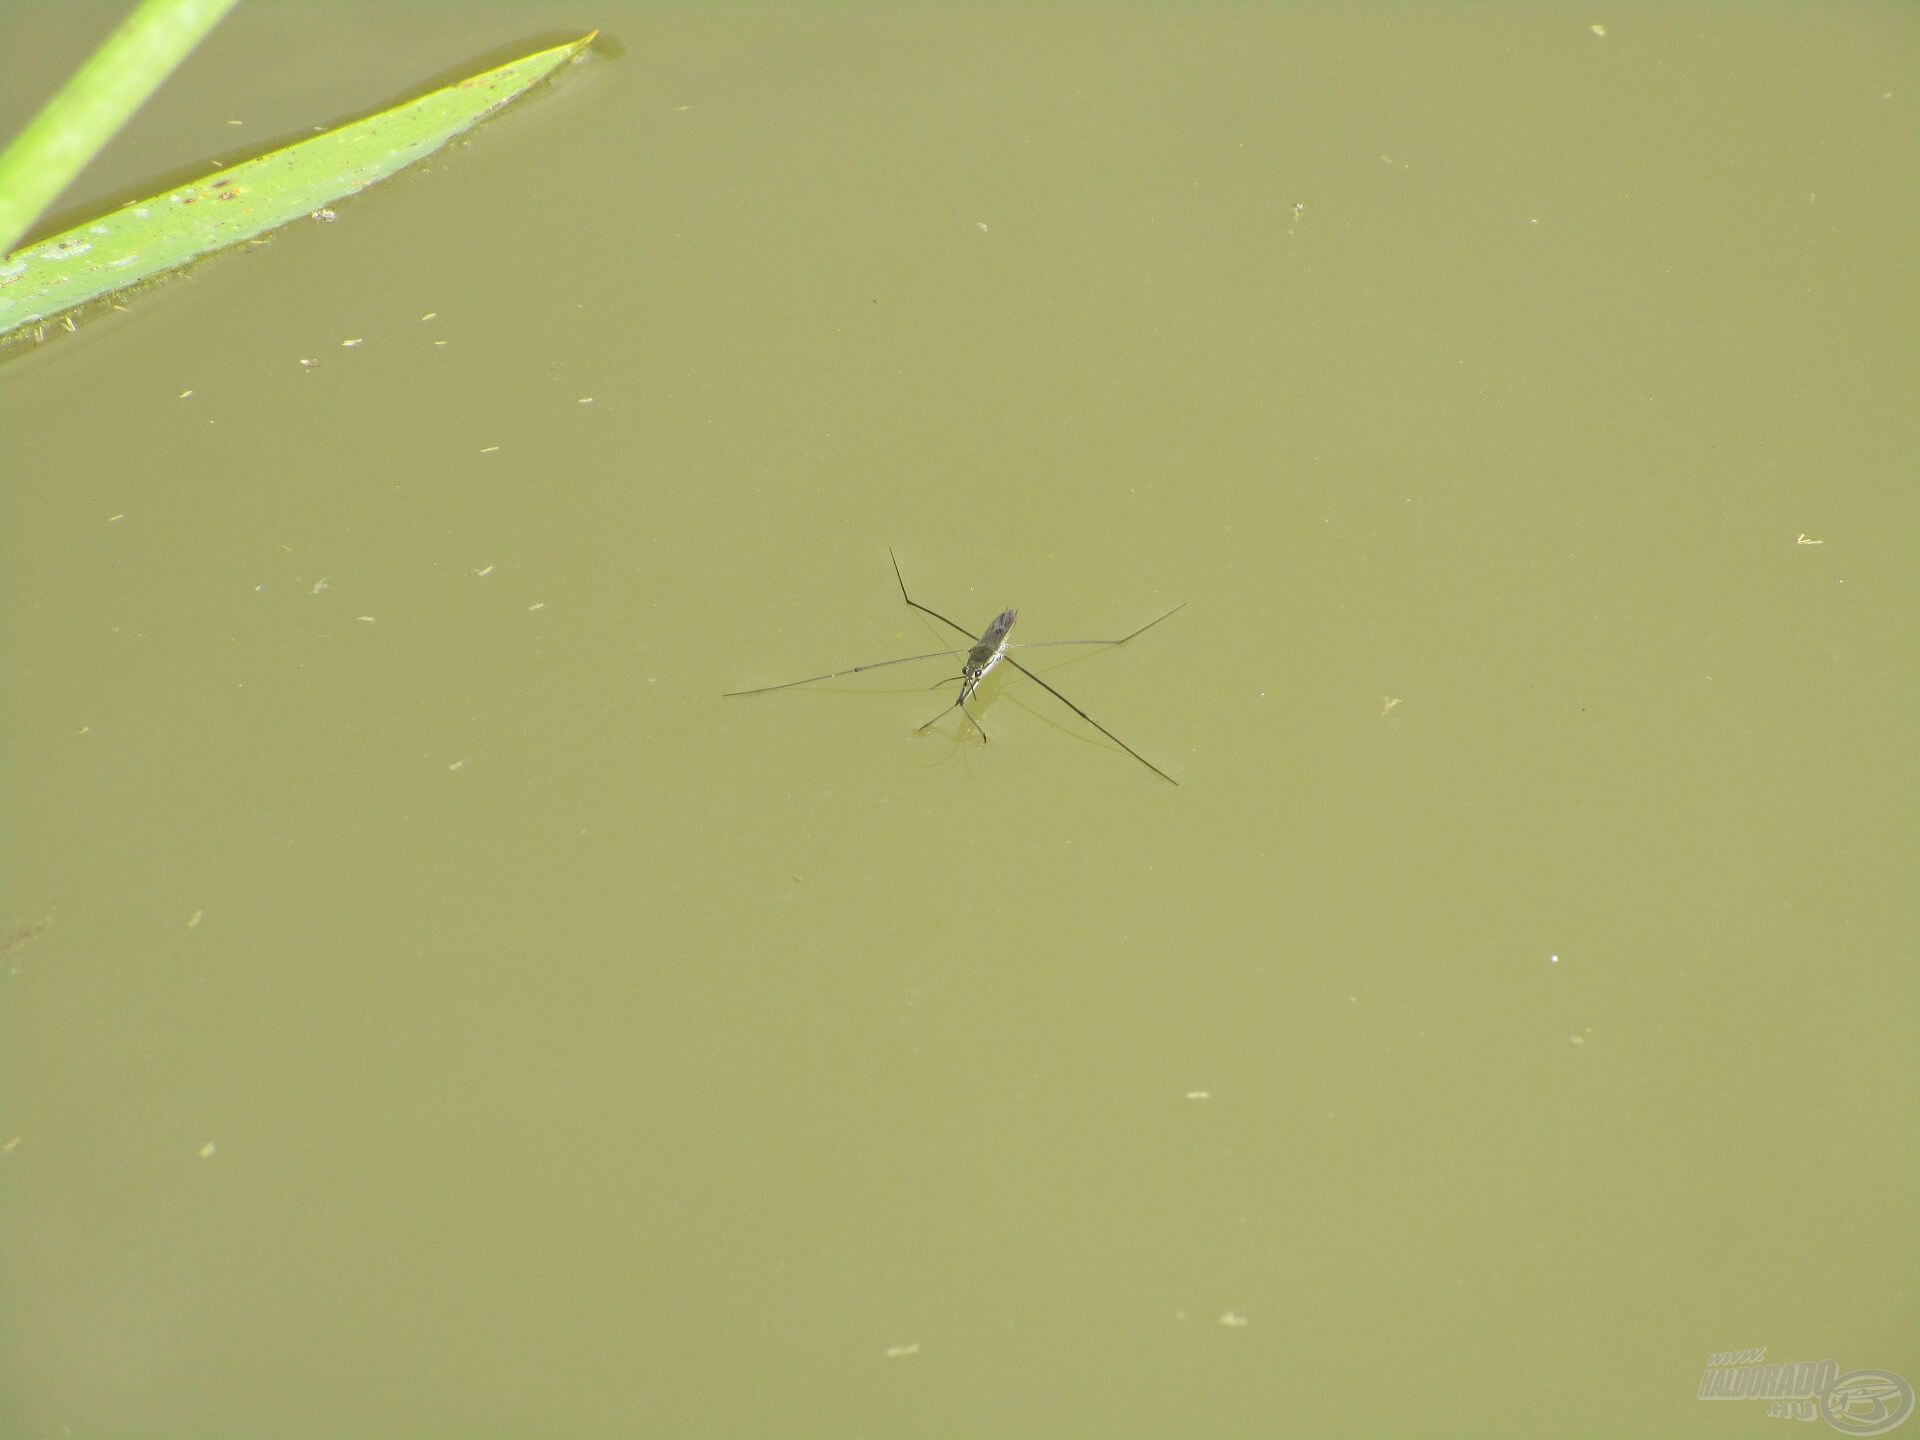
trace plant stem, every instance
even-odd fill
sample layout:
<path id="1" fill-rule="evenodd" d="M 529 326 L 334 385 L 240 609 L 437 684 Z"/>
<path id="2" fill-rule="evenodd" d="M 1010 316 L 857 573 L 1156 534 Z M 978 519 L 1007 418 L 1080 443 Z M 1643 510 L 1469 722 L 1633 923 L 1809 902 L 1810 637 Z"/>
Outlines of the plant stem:
<path id="1" fill-rule="evenodd" d="M 7 254 L 48 207 L 234 4 L 237 0 L 144 0 L 54 95 L 0 157 L 0 256 Z"/>

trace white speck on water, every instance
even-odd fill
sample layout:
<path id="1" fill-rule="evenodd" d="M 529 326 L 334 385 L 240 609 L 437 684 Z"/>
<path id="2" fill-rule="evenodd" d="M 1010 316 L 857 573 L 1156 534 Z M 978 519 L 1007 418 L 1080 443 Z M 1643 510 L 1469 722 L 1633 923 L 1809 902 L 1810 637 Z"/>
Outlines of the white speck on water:
<path id="1" fill-rule="evenodd" d="M 491 574 L 496 567 L 492 564 L 489 564 L 484 567 L 476 570 L 472 573 L 479 577 L 485 577 Z"/>
<path id="2" fill-rule="evenodd" d="M 326 576 L 316 581 L 310 590 L 310 594 L 317 595 L 331 588 L 331 576 Z"/>
<path id="3" fill-rule="evenodd" d="M 189 398 L 194 394 L 194 390 L 191 388 L 180 393 L 180 394 L 177 398 L 182 399 Z"/>
<path id="4" fill-rule="evenodd" d="M 437 340 L 433 342 L 436 347 L 443 347 L 449 343 L 445 340 Z"/>
<path id="5" fill-rule="evenodd" d="M 976 222 L 977 227 L 981 233 L 986 234 L 991 233 L 986 222 Z"/>
<path id="6" fill-rule="evenodd" d="M 920 1354 L 921 1346 L 918 1341 L 907 1344 L 891 1346 L 886 1349 L 885 1356 L 890 1359 L 911 1357 Z"/>
<path id="7" fill-rule="evenodd" d="M 201 1147 L 197 1153 L 200 1159 L 211 1159 L 217 1152 L 217 1143 L 209 1141 Z"/>
<path id="8" fill-rule="evenodd" d="M 486 454 L 496 453 L 502 448 L 498 445 L 492 445 L 481 449 L 479 453 Z"/>
<path id="9" fill-rule="evenodd" d="M 1228 1311 L 1221 1315 L 1218 1322 L 1222 1327 L 1231 1328 L 1247 1328 L 1250 1323 L 1248 1317 L 1233 1311 Z"/>
<path id="10" fill-rule="evenodd" d="M 448 767 L 449 771 L 458 771 L 462 769 L 467 762 L 463 759 L 451 763 Z"/>
<path id="11" fill-rule="evenodd" d="M 437 318 L 437 312 L 427 312 L 420 317 L 421 321 L 431 321 Z"/>
<path id="12" fill-rule="evenodd" d="M 541 610 L 545 608 L 545 602 L 536 602 L 529 606 L 529 612 L 533 612 Z"/>
<path id="13" fill-rule="evenodd" d="M 126 512 L 121 512 L 107 518 L 109 523 L 117 523 L 127 518 Z"/>
<path id="14" fill-rule="evenodd" d="M 376 623 L 376 617 L 369 615 L 356 616 L 356 620 L 363 623 Z"/>
<path id="15" fill-rule="evenodd" d="M 579 405 L 586 406 L 594 404 L 594 397 L 589 396 L 580 398 L 577 402 Z"/>
<path id="16" fill-rule="evenodd" d="M 342 348 L 356 348 L 364 343 L 362 337 L 356 337 L 341 341 Z"/>
<path id="17" fill-rule="evenodd" d="M 1550 964 L 1558 964 L 1560 957 L 1556 954 L 1551 954 L 1549 957 Z"/>
<path id="18" fill-rule="evenodd" d="M 186 923 L 188 929 L 195 929 L 199 927 L 204 916 L 204 910 L 200 909 L 196 909 L 188 919 Z"/>
<path id="19" fill-rule="evenodd" d="M 1203 1101 L 1211 1098 L 1211 1092 L 1204 1090 L 1192 1090 L 1185 1093 L 1185 1098 L 1190 1101 Z"/>

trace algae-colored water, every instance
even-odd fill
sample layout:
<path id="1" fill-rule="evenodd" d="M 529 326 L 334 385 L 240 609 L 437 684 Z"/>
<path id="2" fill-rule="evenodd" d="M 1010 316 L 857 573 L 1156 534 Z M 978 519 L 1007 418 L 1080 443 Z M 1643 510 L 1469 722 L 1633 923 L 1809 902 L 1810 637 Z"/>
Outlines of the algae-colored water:
<path id="1" fill-rule="evenodd" d="M 499 47 L 601 27 L 615 50 L 416 174 L 2 363 L 6 844 L 0 1013 L 0 1389 L 8 1434 L 153 1436 L 1749 1435 L 1767 1405 L 1696 1399 L 1709 1355 L 1743 1347 L 1920 1377 L 1913 1319 L 1913 134 L 1915 24 L 1910 9 L 1228 6 L 330 7 L 243 6 L 66 202 L 119 199 L 146 178 L 369 107 Z M 1020 640 L 1116 635 L 1189 602 L 1124 651 L 1026 661 L 1181 784 L 1166 786 L 1004 665 L 975 701 L 991 745 L 934 713 L 939 661 L 743 700 L 720 693 L 954 643 L 899 601 L 889 546 L 919 597 L 973 629 L 1017 604 Z M 40 5 L 9 18 L 0 118 L 9 132 L 109 23 L 108 9 Z"/>

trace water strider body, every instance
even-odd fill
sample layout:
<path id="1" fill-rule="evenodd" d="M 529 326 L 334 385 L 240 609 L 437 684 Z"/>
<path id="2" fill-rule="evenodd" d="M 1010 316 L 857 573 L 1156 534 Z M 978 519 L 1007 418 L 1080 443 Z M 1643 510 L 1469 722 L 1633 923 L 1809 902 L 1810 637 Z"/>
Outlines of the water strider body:
<path id="1" fill-rule="evenodd" d="M 789 682 L 726 693 L 724 698 L 766 693 L 921 660 L 964 654 L 959 691 L 953 703 L 916 730 L 924 731 L 957 706 L 985 743 L 989 738 L 966 703 L 989 673 L 1003 660 L 1073 710 L 1081 718 L 1161 778 L 1177 786 L 1179 782 L 1137 752 L 1053 686 L 1008 654 L 1009 649 L 1085 645 L 1120 646 L 1182 610 L 1185 602 L 1117 640 L 1040 641 L 1011 646 L 1007 638 L 1019 615 L 1015 608 L 1004 609 L 978 637 L 940 613 L 910 598 L 896 558 L 889 550 L 903 599 L 908 605 L 936 619 L 974 642 L 970 648 L 944 650 L 870 663 Z"/>
<path id="2" fill-rule="evenodd" d="M 1010 608 L 1001 612 L 980 636 L 978 642 L 967 653 L 960 678 L 961 688 L 954 703 L 986 742 L 988 737 L 976 718 L 966 708 L 964 703 L 975 691 L 988 673 L 1006 656 L 1008 635 L 1018 618 L 1017 610 Z M 923 732 L 946 714 L 944 710 L 919 728 Z"/>

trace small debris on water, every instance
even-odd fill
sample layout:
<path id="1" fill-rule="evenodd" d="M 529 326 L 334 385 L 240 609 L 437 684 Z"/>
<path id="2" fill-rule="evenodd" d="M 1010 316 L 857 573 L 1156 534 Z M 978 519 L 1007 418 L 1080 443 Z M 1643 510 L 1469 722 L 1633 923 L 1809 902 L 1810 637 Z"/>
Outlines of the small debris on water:
<path id="1" fill-rule="evenodd" d="M 545 602 L 536 602 L 528 607 L 530 612 L 538 611 L 545 608 Z"/>
<path id="2" fill-rule="evenodd" d="M 1383 718 L 1402 702 L 1399 697 L 1385 696 L 1383 700 L 1383 707 L 1380 713 Z"/>
<path id="3" fill-rule="evenodd" d="M 1598 37 L 1604 38 L 1607 32 L 1604 24 L 1594 23 L 1588 27 L 1591 33 Z"/>
<path id="4" fill-rule="evenodd" d="M 437 312 L 427 312 L 420 317 L 423 322 L 434 320 L 437 316 Z"/>
<path id="5" fill-rule="evenodd" d="M 466 763 L 464 759 L 450 763 L 448 767 L 449 771 L 458 771 L 462 769 Z"/>
<path id="6" fill-rule="evenodd" d="M 1218 1322 L 1220 1326 L 1227 1328 L 1247 1328 L 1250 1324 L 1248 1317 L 1233 1311 L 1228 1311 L 1221 1315 Z"/>
<path id="7" fill-rule="evenodd" d="M 496 453 L 502 448 L 498 445 L 491 445 L 493 446 L 483 447 L 479 453 L 486 454 Z"/>
<path id="8" fill-rule="evenodd" d="M 48 930 L 54 922 L 54 913 L 51 909 L 42 919 L 35 923 L 19 927 L 0 938 L 0 954 L 9 953 L 24 946 Z M 82 734 L 91 727 L 83 727 Z"/>
<path id="9" fill-rule="evenodd" d="M 188 389 L 180 393 L 181 394 L 176 398 L 183 399 L 191 397 L 194 393 L 194 389 Z"/>
<path id="10" fill-rule="evenodd" d="M 485 577 L 491 574 L 496 567 L 492 564 L 489 564 L 484 567 L 478 569 L 473 572 L 477 577 Z"/>
<path id="11" fill-rule="evenodd" d="M 311 588 L 310 594 L 318 595 L 331 588 L 331 575 L 317 580 Z"/>
<path id="12" fill-rule="evenodd" d="M 362 337 L 355 337 L 341 341 L 342 348 L 356 348 L 364 343 Z"/>
<path id="13" fill-rule="evenodd" d="M 908 1344 L 887 1347 L 885 1354 L 888 1359 L 903 1358 L 918 1355 L 921 1350 L 920 1342 L 913 1342 Z"/>
<path id="14" fill-rule="evenodd" d="M 127 518 L 126 512 L 121 512 L 107 518 L 109 523 L 117 523 Z"/>
<path id="15" fill-rule="evenodd" d="M 338 219 L 337 214 L 332 209 L 323 207 L 310 213 L 310 218 L 320 223 L 332 223 Z"/>
<path id="16" fill-rule="evenodd" d="M 310 372 L 317 367 L 319 362 L 314 358 L 302 358 L 297 361 L 303 371 Z"/>
<path id="17" fill-rule="evenodd" d="M 200 909 L 196 909 L 188 919 L 186 923 L 188 929 L 197 929 L 200 925 L 204 917 L 204 910 Z"/>
<path id="18" fill-rule="evenodd" d="M 1190 1101 L 1203 1101 L 1211 1098 L 1211 1092 L 1206 1090 L 1192 1090 L 1185 1093 L 1185 1098 Z"/>
<path id="19" fill-rule="evenodd" d="M 579 405 L 586 406 L 594 404 L 594 397 L 589 396 L 580 398 L 577 402 Z"/>
<path id="20" fill-rule="evenodd" d="M 200 1148 L 198 1152 L 199 1158 L 206 1159 L 212 1158 L 217 1152 L 217 1143 L 209 1141 Z"/>
<path id="21" fill-rule="evenodd" d="M 1813 538 L 1802 532 L 1796 537 L 1796 544 L 1803 546 L 1815 546 L 1824 544 L 1824 540 Z"/>

